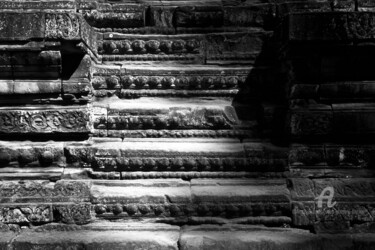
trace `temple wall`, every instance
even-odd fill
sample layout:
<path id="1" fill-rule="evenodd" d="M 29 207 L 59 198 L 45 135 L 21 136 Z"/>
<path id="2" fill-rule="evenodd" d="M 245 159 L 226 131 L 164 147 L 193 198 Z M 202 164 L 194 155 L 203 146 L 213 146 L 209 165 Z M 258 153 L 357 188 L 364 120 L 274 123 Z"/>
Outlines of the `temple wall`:
<path id="1" fill-rule="evenodd" d="M 14 1 L 0 0 L 0 249 L 152 249 L 374 249 L 375 185 L 375 142 L 375 73 L 372 62 L 375 51 L 375 2 L 368 0 L 322 1 L 254 0 L 204 0 L 196 1 L 108 0 Z"/>

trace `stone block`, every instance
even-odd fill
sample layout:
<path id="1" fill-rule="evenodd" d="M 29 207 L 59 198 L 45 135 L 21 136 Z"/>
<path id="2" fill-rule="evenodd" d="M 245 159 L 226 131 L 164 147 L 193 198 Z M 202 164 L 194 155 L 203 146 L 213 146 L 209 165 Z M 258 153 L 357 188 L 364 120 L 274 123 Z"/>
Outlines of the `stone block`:
<path id="1" fill-rule="evenodd" d="M 313 166 L 326 165 L 327 161 L 324 147 L 320 145 L 293 145 L 289 152 L 289 162 L 291 166 L 297 166 L 295 167 L 302 166 Z"/>
<path id="2" fill-rule="evenodd" d="M 56 39 L 77 40 L 80 38 L 80 19 L 78 15 L 73 13 L 46 13 L 45 16 L 45 37 L 51 39 Z"/>
<path id="3" fill-rule="evenodd" d="M 340 99 L 371 98 L 375 93 L 375 84 L 372 82 L 340 82 L 336 83 L 325 83 L 320 85 L 319 90 L 319 94 L 322 98 L 335 99 Z"/>
<path id="4" fill-rule="evenodd" d="M 149 14 L 150 16 L 150 25 L 152 26 L 173 28 L 173 22 L 174 14 L 176 7 L 168 7 L 162 6 L 164 7 L 158 6 L 150 6 Z"/>
<path id="5" fill-rule="evenodd" d="M 302 230 L 294 229 L 268 229 L 264 227 L 238 226 L 192 226 L 192 227 L 184 227 L 179 241 L 179 244 L 183 250 L 190 250 L 210 248 L 215 249 L 273 249 L 315 249 L 320 249 L 318 237 Z"/>
<path id="6" fill-rule="evenodd" d="M 286 169 L 288 164 L 287 161 L 288 155 L 287 148 L 277 146 L 272 144 L 266 143 L 260 143 L 248 142 L 244 141 L 244 146 L 248 162 L 251 168 L 255 171 L 257 170 L 262 171 L 266 170 L 271 171 L 282 171 Z"/>
<path id="7" fill-rule="evenodd" d="M 53 206 L 52 204 L 53 209 L 54 221 L 61 222 L 67 224 L 76 224 L 80 225 L 89 223 L 91 220 L 91 203 L 53 203 Z"/>
<path id="8" fill-rule="evenodd" d="M 223 25 L 223 20 L 224 14 L 222 8 L 218 6 L 195 6 L 193 7 L 189 6 L 184 7 L 178 7 L 175 11 L 174 16 L 175 14 L 175 23 L 176 27 L 204 27 L 213 26 L 215 27 Z"/>
<path id="9" fill-rule="evenodd" d="M 117 226 L 116 223 L 102 223 L 102 225 L 90 228 L 69 229 L 66 231 L 59 231 L 58 226 L 56 230 L 33 231 L 25 232 L 12 242 L 13 249 L 29 249 L 33 248 L 44 249 L 58 248 L 65 249 L 137 249 L 169 249 L 178 250 L 177 244 L 179 236 L 179 232 L 178 227 L 166 226 L 162 227 L 153 225 L 144 226 L 138 226 L 133 223 L 126 225 L 120 222 L 121 226 Z"/>
<path id="10" fill-rule="evenodd" d="M 174 179 L 170 180 L 130 180 L 126 182 L 116 181 L 94 181 L 91 190 L 92 203 L 98 204 L 96 203 L 114 204 L 118 203 L 123 204 L 146 204 L 185 203 L 190 203 L 190 190 L 189 183 L 185 181 Z"/>
<path id="11" fill-rule="evenodd" d="M 44 134 L 49 133 L 88 133 L 88 120 L 87 109 L 84 107 L 64 107 L 63 109 L 56 107 L 36 107 L 29 107 L 22 109 L 18 108 L 18 109 L 7 107 L 2 107 L 0 110 L 0 132 L 8 134 L 17 133 L 40 133 Z"/>
<path id="12" fill-rule="evenodd" d="M 198 34 L 196 35 L 187 35 L 189 34 L 171 36 L 165 35 L 154 35 L 150 36 L 140 35 L 115 34 L 109 33 L 111 34 L 104 34 L 104 40 L 98 49 L 99 53 L 104 54 L 136 55 L 152 54 L 153 55 L 178 54 L 176 55 L 185 54 L 192 54 L 201 55 L 204 51 L 203 36 Z"/>
<path id="13" fill-rule="evenodd" d="M 19 204 L 10 204 L 2 203 L 0 207 L 0 222 L 8 224 L 31 224 L 48 223 L 53 221 L 53 217 L 52 208 L 51 204 L 35 204 L 31 203 Z"/>
<path id="14" fill-rule="evenodd" d="M 12 240 L 13 239 L 15 238 L 17 234 L 16 233 L 9 230 L 10 231 L 7 231 L 1 232 L 2 237 L 0 239 L 0 249 L 3 250 L 8 250 L 9 248 L 9 246 Z"/>
<path id="15" fill-rule="evenodd" d="M 11 94 L 46 94 L 61 93 L 61 81 L 57 80 L 53 80 L 51 81 L 14 81 L 13 84 L 13 93 Z"/>
<path id="16" fill-rule="evenodd" d="M 224 14 L 224 26 L 248 26 L 265 27 L 269 26 L 272 21 L 273 15 L 275 15 L 275 9 L 274 5 L 270 4 L 254 4 L 256 5 L 244 6 L 226 6 L 223 8 Z"/>
<path id="17" fill-rule="evenodd" d="M 375 8 L 375 3 L 371 0 L 362 0 L 358 1 L 358 10 L 361 11 L 373 11 Z"/>
<path id="18" fill-rule="evenodd" d="M 60 166 L 64 162 L 63 143 L 54 143 L 32 142 L 25 143 L 24 141 L 21 145 L 18 141 L 12 142 L 8 142 L 2 141 L 0 144 L 0 163 L 2 167 L 9 166 L 35 166 L 35 165 L 44 167 L 53 166 Z"/>
<path id="19" fill-rule="evenodd" d="M 266 201 L 270 203 L 289 202 L 289 191 L 286 187 L 285 181 L 281 180 L 271 180 L 265 181 L 251 180 L 238 180 L 235 179 L 231 180 L 192 180 L 191 183 L 193 202 L 198 203 L 216 203 L 223 204 L 234 203 L 259 202 Z"/>
<path id="20" fill-rule="evenodd" d="M 45 14 L 43 13 L 0 13 L 0 40 L 4 41 L 15 40 L 28 40 L 29 38 L 40 39 L 44 38 L 44 34 L 46 26 L 44 22 Z"/>
<path id="21" fill-rule="evenodd" d="M 100 218 L 114 219 L 118 218 L 141 217 L 178 217 L 184 215 L 186 211 L 191 211 L 188 209 L 191 205 L 191 197 L 189 183 L 185 181 L 174 179 L 169 180 L 128 180 L 127 182 L 119 181 L 95 181 L 91 191 L 92 199 L 92 203 L 95 204 L 94 209 L 96 216 Z"/>
<path id="22" fill-rule="evenodd" d="M 332 105 L 334 113 L 333 119 L 334 129 L 337 134 L 362 135 L 369 134 L 373 134 L 375 131 L 375 117 L 374 106 L 371 104 L 334 104 Z"/>
<path id="23" fill-rule="evenodd" d="M 358 202 L 359 201 L 373 201 L 375 197 L 375 184 L 374 179 L 370 178 L 364 178 L 342 179 L 334 179 L 327 178 L 323 179 L 318 179 L 314 180 L 315 193 L 315 197 L 319 196 L 322 192 L 327 186 L 332 187 L 334 191 L 334 200 L 341 201 L 348 201 L 350 200 Z"/>
<path id="24" fill-rule="evenodd" d="M 328 12 L 332 10 L 330 3 L 331 2 L 325 1 L 309 1 L 308 4 L 304 1 L 285 1 L 276 5 L 278 15 L 281 17 L 284 17 L 290 14 L 297 13 L 319 12 Z"/>
<path id="25" fill-rule="evenodd" d="M 36 11 L 46 10 L 63 11 L 74 11 L 76 6 L 75 5 L 75 1 L 73 0 L 64 0 L 58 1 L 53 1 L 4 1 L 0 2 L 0 8 L 1 10 L 12 11 L 16 10 L 18 11 L 24 9 Z"/>
<path id="26" fill-rule="evenodd" d="M 304 201 L 312 200 L 317 196 L 315 190 L 314 182 L 312 180 L 304 178 L 292 178 L 288 180 L 289 182 L 289 187 L 291 194 L 291 198 L 294 200 L 306 200 Z"/>
<path id="27" fill-rule="evenodd" d="M 320 92 L 320 86 L 316 84 L 296 84 L 291 87 L 290 96 L 291 99 L 314 99 L 318 98 L 319 94 L 323 95 L 323 93 L 326 90 L 322 90 L 323 92 Z"/>
<path id="28" fill-rule="evenodd" d="M 314 104 L 311 105 L 291 107 L 290 116 L 290 127 L 291 135 L 295 137 L 324 136 L 331 135 L 333 131 L 334 127 L 334 121 L 332 108 L 330 105 Z"/>
<path id="29" fill-rule="evenodd" d="M 371 39 L 375 38 L 373 28 L 369 26 L 367 28 L 367 23 L 371 23 L 375 17 L 374 13 L 356 12 L 317 12 L 313 13 L 297 13 L 289 15 L 289 32 L 288 36 L 290 41 L 347 41 Z"/>
<path id="30" fill-rule="evenodd" d="M 104 28 L 108 27 L 113 28 L 125 28 L 142 27 L 145 23 L 144 10 L 142 5 L 122 5 L 120 10 L 115 11 L 95 10 L 85 13 L 84 18 L 91 26 L 99 28 Z"/>
<path id="31" fill-rule="evenodd" d="M 316 220 L 316 210 L 314 202 L 293 202 L 292 205 L 292 224 L 296 226 L 310 226 L 315 224 Z"/>
<path id="32" fill-rule="evenodd" d="M 61 167 L 34 167 L 36 166 L 29 167 L 24 167 L 24 164 L 22 168 L 16 165 L 16 167 L 8 167 L 0 168 L 0 178 L 3 180 L 50 180 L 55 181 L 61 179 L 62 174 L 64 169 Z"/>
<path id="33" fill-rule="evenodd" d="M 206 59 L 208 64 L 216 62 L 223 60 L 228 62 L 245 61 L 249 63 L 255 63 L 262 50 L 265 43 L 270 34 L 271 33 L 265 32 L 238 32 L 236 33 L 224 33 L 208 34 L 206 37 L 207 41 L 206 50 Z"/>
<path id="34" fill-rule="evenodd" d="M 60 180 L 56 182 L 33 180 L 25 180 L 23 181 L 1 181 L 0 184 L 1 189 L 0 194 L 0 202 L 5 203 L 49 202 L 80 202 L 89 200 L 90 192 L 90 183 L 82 181 L 72 181 Z"/>
<path id="35" fill-rule="evenodd" d="M 160 130 L 165 129 L 229 129 L 240 123 L 234 109 L 227 100 L 218 99 L 214 100 L 190 99 L 185 103 L 186 99 L 174 98 L 165 99 L 163 98 L 149 98 L 147 97 L 134 100 L 128 100 L 114 101 L 110 103 L 107 109 L 107 116 L 106 121 L 108 130 L 131 130 L 154 129 Z M 105 120 L 103 119 L 103 115 L 98 116 L 94 114 L 94 129 L 99 129 L 99 126 L 104 129 Z M 141 101 L 141 106 L 138 102 Z"/>

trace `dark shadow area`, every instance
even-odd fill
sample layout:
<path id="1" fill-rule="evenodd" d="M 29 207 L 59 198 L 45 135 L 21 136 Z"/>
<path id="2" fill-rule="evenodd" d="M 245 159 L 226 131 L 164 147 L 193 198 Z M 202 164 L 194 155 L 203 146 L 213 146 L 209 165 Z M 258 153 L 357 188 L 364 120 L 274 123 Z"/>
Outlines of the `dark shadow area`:
<path id="1" fill-rule="evenodd" d="M 288 102 L 286 90 L 287 76 L 283 69 L 284 65 L 279 53 L 278 33 L 274 32 L 271 36 L 266 36 L 260 52 L 257 56 L 253 64 L 248 67 L 252 69 L 246 80 L 239 88 L 239 92 L 233 102 L 233 106 L 235 107 L 240 120 L 248 122 L 254 122 L 257 124 L 255 133 L 257 138 L 268 140 L 275 144 L 282 146 L 287 146 L 289 140 L 286 129 L 286 119 Z M 269 30 L 272 27 L 276 30 L 273 26 L 275 20 L 268 20 L 267 26 Z"/>

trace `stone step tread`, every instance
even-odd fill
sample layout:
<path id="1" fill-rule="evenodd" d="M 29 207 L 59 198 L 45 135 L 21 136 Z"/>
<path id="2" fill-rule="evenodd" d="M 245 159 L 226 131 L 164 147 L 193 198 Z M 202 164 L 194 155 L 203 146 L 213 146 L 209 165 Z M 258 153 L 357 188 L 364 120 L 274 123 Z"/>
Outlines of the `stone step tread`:
<path id="1" fill-rule="evenodd" d="M 375 249 L 375 239 L 374 234 L 356 234 L 316 235 L 304 230 L 283 228 L 269 228 L 261 226 L 242 226 L 238 225 L 220 226 L 209 225 L 203 226 L 186 226 L 181 228 L 167 225 L 144 224 L 140 226 L 136 224 L 112 223 L 105 223 L 92 226 L 74 227 L 56 225 L 44 228 L 24 229 L 17 233 L 9 231 L 3 231 L 0 240 L 0 248 L 5 249 L 29 249 L 33 248 L 44 249 L 58 248 L 91 249 L 202 249 L 279 249 L 309 249 L 313 250 L 324 249 Z"/>

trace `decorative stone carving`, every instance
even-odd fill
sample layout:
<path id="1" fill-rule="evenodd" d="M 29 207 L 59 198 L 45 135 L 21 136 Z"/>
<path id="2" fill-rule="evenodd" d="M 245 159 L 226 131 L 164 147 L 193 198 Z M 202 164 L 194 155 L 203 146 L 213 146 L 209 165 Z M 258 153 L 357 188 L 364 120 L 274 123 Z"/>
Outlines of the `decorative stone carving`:
<path id="1" fill-rule="evenodd" d="M 2 108 L 0 111 L 0 131 L 3 133 L 47 133 L 56 132 L 65 133 L 69 132 L 78 133 L 88 133 L 87 127 L 88 119 L 87 114 L 84 109 L 66 109 L 62 110 L 52 109 L 43 110 L 32 109 L 27 111 L 6 109 Z"/>
<path id="2" fill-rule="evenodd" d="M 25 204 L 15 205 L 10 205 L 2 204 L 0 208 L 0 222 L 4 223 L 19 224 L 29 224 L 27 223 L 35 224 L 52 222 L 52 210 L 50 205 L 29 205 Z"/>
<path id="3" fill-rule="evenodd" d="M 52 38 L 57 39 L 59 38 L 70 39 L 79 37 L 80 28 L 80 24 L 78 16 L 73 14 L 46 14 L 46 34 L 45 34 L 47 38 Z"/>
<path id="4" fill-rule="evenodd" d="M 99 53 L 106 54 L 165 54 L 187 53 L 194 54 L 198 54 L 202 49 L 201 41 L 193 39 L 189 39 L 161 40 L 160 38 L 157 40 L 142 40 L 134 38 L 130 40 L 114 41 L 106 40 L 102 43 L 98 49 Z"/>

